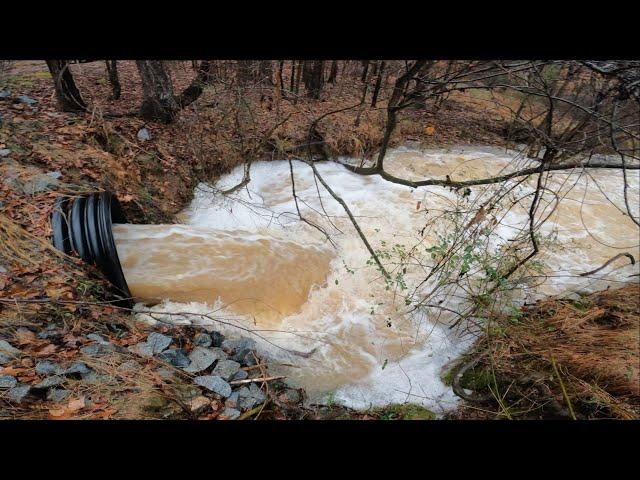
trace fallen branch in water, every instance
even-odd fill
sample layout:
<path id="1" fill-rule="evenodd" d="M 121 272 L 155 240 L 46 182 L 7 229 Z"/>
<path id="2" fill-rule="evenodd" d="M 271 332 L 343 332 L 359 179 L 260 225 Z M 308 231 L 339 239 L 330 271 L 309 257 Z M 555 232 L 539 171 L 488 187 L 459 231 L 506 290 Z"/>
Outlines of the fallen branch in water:
<path id="1" fill-rule="evenodd" d="M 598 272 L 598 271 L 602 270 L 619 258 L 626 257 L 630 259 L 630 265 L 635 265 L 635 258 L 630 253 L 626 252 L 622 253 L 616 255 L 603 264 L 603 265 L 596 269 L 580 274 L 581 277 L 588 276 Z"/>

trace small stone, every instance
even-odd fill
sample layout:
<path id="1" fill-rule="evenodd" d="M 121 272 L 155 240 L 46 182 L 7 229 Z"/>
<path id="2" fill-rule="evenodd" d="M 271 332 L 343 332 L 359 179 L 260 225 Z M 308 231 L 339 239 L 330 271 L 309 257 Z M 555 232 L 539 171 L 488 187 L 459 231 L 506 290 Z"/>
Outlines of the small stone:
<path id="1" fill-rule="evenodd" d="M 13 388 L 8 391 L 5 398 L 9 400 L 17 403 L 21 403 L 26 396 L 28 395 L 31 390 L 31 385 L 21 385 Z"/>
<path id="2" fill-rule="evenodd" d="M 0 99 L 2 99 L 9 98 L 11 94 L 11 91 L 9 90 L 4 90 L 0 91 Z"/>
<path id="3" fill-rule="evenodd" d="M 255 364 L 255 360 L 251 349 L 245 348 L 240 351 L 231 357 L 231 359 L 245 365 L 249 366 Z"/>
<path id="4" fill-rule="evenodd" d="M 4 157 L 8 156 L 11 152 L 11 150 L 9 149 L 0 149 L 0 157 Z"/>
<path id="5" fill-rule="evenodd" d="M 153 354 L 157 354 L 160 353 L 168 347 L 172 343 L 172 338 L 161 334 L 156 332 L 154 332 L 149 335 L 147 339 L 147 343 L 150 347 Z"/>
<path id="6" fill-rule="evenodd" d="M 81 348 L 80 351 L 84 354 L 90 356 L 99 356 L 104 355 L 110 351 L 104 347 L 106 346 L 99 344 L 92 344 Z"/>
<path id="7" fill-rule="evenodd" d="M 243 370 L 238 370 L 232 379 L 233 381 L 238 380 L 243 380 L 247 378 L 249 376 L 248 375 L 247 371 Z"/>
<path id="8" fill-rule="evenodd" d="M 150 133 L 147 128 L 141 128 L 137 133 L 137 138 L 142 141 L 147 141 L 151 139 L 151 137 Z"/>
<path id="9" fill-rule="evenodd" d="M 175 367 L 184 368 L 189 366 L 191 362 L 182 349 L 175 348 L 173 349 L 169 349 L 164 351 L 158 355 L 159 358 L 169 363 Z"/>
<path id="10" fill-rule="evenodd" d="M 7 375 L 0 375 L 0 389 L 10 389 L 16 386 L 18 382 L 17 381 L 13 376 Z"/>
<path id="11" fill-rule="evenodd" d="M 232 392 L 231 386 L 223 379 L 218 376 L 209 375 L 205 376 L 200 376 L 195 378 L 195 383 L 225 398 L 230 396 Z"/>
<path id="12" fill-rule="evenodd" d="M 219 354 L 213 349 L 209 349 L 202 347 L 195 347 L 193 351 L 190 353 L 189 358 L 191 361 L 190 365 L 185 370 L 186 372 L 193 373 L 197 373 L 204 370 L 213 364 L 217 360 L 219 359 Z"/>
<path id="13" fill-rule="evenodd" d="M 215 347 L 221 347 L 223 342 L 225 341 L 225 336 L 218 332 L 214 331 L 215 332 L 210 332 L 209 334 L 212 340 L 212 346 Z"/>
<path id="14" fill-rule="evenodd" d="M 238 339 L 227 339 L 222 342 L 222 348 L 225 352 L 229 354 L 234 355 L 246 349 L 254 349 L 256 345 L 254 340 L 247 338 L 242 338 Z"/>
<path id="15" fill-rule="evenodd" d="M 90 372 L 92 370 L 83 362 L 75 362 L 68 367 L 68 368 L 61 372 L 63 375 L 80 374 L 85 374 Z"/>
<path id="16" fill-rule="evenodd" d="M 218 362 L 215 368 L 213 369 L 212 374 L 217 375 L 221 377 L 227 381 L 231 379 L 240 369 L 241 365 L 237 362 L 232 360 L 224 360 Z"/>
<path id="17" fill-rule="evenodd" d="M 69 390 L 55 388 L 51 388 L 53 389 L 48 390 L 46 398 L 50 401 L 58 403 L 63 401 L 67 399 L 71 393 Z"/>
<path id="18" fill-rule="evenodd" d="M 56 180 L 62 177 L 62 173 L 59 171 L 52 171 L 54 172 L 50 172 L 46 173 L 46 175 Z"/>
<path id="19" fill-rule="evenodd" d="M 8 355 L 0 352 L 0 365 L 4 365 L 10 362 L 12 358 Z"/>
<path id="20" fill-rule="evenodd" d="M 141 342 L 137 344 L 128 348 L 129 351 L 137 355 L 144 357 L 153 357 L 153 351 L 152 346 L 145 342 Z"/>
<path id="21" fill-rule="evenodd" d="M 287 388 L 284 392 L 283 395 L 286 402 L 290 403 L 295 404 L 299 403 L 302 399 L 300 392 L 296 389 L 291 388 Z"/>
<path id="22" fill-rule="evenodd" d="M 88 384 L 94 385 L 98 385 L 108 383 L 110 379 L 108 376 L 98 374 L 94 371 L 90 371 L 87 373 L 81 374 L 82 381 Z"/>
<path id="23" fill-rule="evenodd" d="M 46 361 L 41 361 L 37 363 L 35 368 L 35 372 L 40 375 L 52 375 L 58 373 L 60 368 L 59 365 L 53 362 L 45 360 Z"/>
<path id="24" fill-rule="evenodd" d="M 240 415 L 242 413 L 238 410 L 233 408 L 225 408 L 217 418 L 221 420 L 233 420 L 237 419 Z"/>
<path id="25" fill-rule="evenodd" d="M 237 408 L 238 406 L 239 396 L 238 392 L 233 392 L 227 399 L 225 403 L 225 406 L 229 408 Z"/>
<path id="26" fill-rule="evenodd" d="M 210 347 L 212 343 L 212 339 L 211 336 L 205 333 L 199 333 L 194 336 L 194 344 L 197 346 L 206 347 Z"/>
<path id="27" fill-rule="evenodd" d="M 239 395 L 239 406 L 243 409 L 250 409 L 259 404 L 264 402 L 266 398 L 265 394 L 259 389 L 256 384 L 252 383 L 249 388 L 243 387 L 237 391 Z"/>
<path id="28" fill-rule="evenodd" d="M 4 353 L 11 356 L 17 356 L 21 354 L 20 350 L 11 346 L 8 342 L 4 340 L 0 340 L 0 353 Z"/>
<path id="29" fill-rule="evenodd" d="M 22 103 L 29 105 L 33 105 L 33 104 L 37 103 L 37 100 L 25 95 L 22 95 L 18 97 L 17 96 L 17 100 Z"/>
<path id="30" fill-rule="evenodd" d="M 211 404 L 211 400 L 204 396 L 198 396 L 190 401 L 189 406 L 190 410 L 194 413 L 198 413 L 202 412 L 205 408 Z"/>
<path id="31" fill-rule="evenodd" d="M 99 344 L 105 346 L 110 345 L 110 342 L 104 339 L 101 335 L 94 333 L 87 335 L 87 338 L 94 341 Z"/>
<path id="32" fill-rule="evenodd" d="M 63 377 L 57 376 L 52 376 L 45 379 L 32 387 L 35 389 L 39 389 L 37 390 L 45 389 L 62 384 L 64 381 Z"/>

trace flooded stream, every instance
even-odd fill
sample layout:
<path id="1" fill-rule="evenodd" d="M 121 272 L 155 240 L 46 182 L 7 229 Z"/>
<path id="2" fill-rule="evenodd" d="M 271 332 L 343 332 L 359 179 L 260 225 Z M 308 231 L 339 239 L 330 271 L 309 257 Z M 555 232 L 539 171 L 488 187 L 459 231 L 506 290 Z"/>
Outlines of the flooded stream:
<path id="1" fill-rule="evenodd" d="M 472 338 L 449 328 L 466 301 L 464 292 L 448 292 L 437 311 L 408 309 L 404 290 L 396 284 L 390 288 L 369 261 L 370 256 L 341 206 L 316 182 L 310 167 L 302 162 L 292 162 L 300 212 L 310 223 L 300 222 L 294 202 L 289 161 L 254 162 L 249 185 L 226 197 L 219 193 L 242 180 L 241 166 L 212 185 L 198 185 L 193 202 L 181 215 L 182 225 L 118 225 L 114 229 L 119 255 L 132 294 L 139 299 L 138 310 L 152 309 L 155 318 L 172 322 L 209 324 L 229 335 L 240 335 L 234 324 L 254 331 L 262 351 L 273 359 L 272 373 L 284 373 L 292 384 L 303 386 L 314 401 L 334 401 L 359 408 L 409 400 L 440 412 L 455 406 L 456 397 L 440 379 L 443 367 L 467 348 Z M 617 253 L 628 252 L 638 258 L 638 229 L 625 213 L 621 171 L 602 169 L 553 173 L 546 186 L 562 199 L 557 208 L 552 194 L 541 203 L 539 218 L 549 217 L 541 231 L 543 250 L 537 259 L 544 263 L 544 279 L 518 292 L 520 302 L 571 291 L 592 291 L 629 282 L 638 269 L 623 259 L 594 276 L 581 277 L 577 274 L 596 268 Z M 416 245 L 433 246 L 443 232 L 434 227 L 425 232 L 425 224 L 464 204 L 471 212 L 504 185 L 474 186 L 463 199 L 460 193 L 444 187 L 411 188 L 387 182 L 379 177 L 354 175 L 337 163 L 322 162 L 315 165 L 325 180 L 349 206 L 371 245 L 392 263 L 394 252 L 406 252 Z M 385 161 L 387 171 L 407 179 L 450 177 L 454 180 L 481 178 L 535 165 L 532 161 L 512 151 L 468 147 L 448 150 L 394 149 Z M 529 199 L 501 216 L 490 219 L 496 226 L 488 236 L 488 247 L 498 249 L 527 227 Z M 420 284 L 427 266 L 406 264 L 401 278 L 408 291 Z M 638 170 L 629 172 L 629 198 L 634 214 L 638 215 Z M 535 178 L 516 186 L 516 179 L 507 183 L 517 195 L 531 194 Z M 311 353 L 307 358 L 291 354 L 287 350 Z M 418 291 L 427 292 L 434 286 L 427 281 Z M 308 223 L 320 226 L 333 240 L 328 242 L 325 234 Z M 147 313 L 139 313 L 140 320 L 154 321 Z M 198 318 L 183 312 L 209 315 Z"/>

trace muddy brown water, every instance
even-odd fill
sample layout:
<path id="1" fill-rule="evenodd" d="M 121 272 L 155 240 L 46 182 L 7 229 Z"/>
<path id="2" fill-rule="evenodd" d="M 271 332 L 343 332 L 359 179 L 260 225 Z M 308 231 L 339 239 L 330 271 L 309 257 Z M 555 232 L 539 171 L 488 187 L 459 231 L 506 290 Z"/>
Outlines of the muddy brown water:
<path id="1" fill-rule="evenodd" d="M 223 329 L 228 334 L 239 334 L 229 323 L 254 330 L 266 354 L 272 356 L 275 370 L 287 374 L 291 383 L 305 387 L 314 399 L 338 401 L 355 408 L 411 400 L 441 412 L 455 406 L 456 399 L 440 379 L 442 367 L 464 351 L 470 341 L 448 328 L 456 316 L 441 309 L 410 313 L 399 287 L 387 288 L 379 272 L 367 264 L 369 256 L 340 205 L 315 182 L 309 166 L 294 161 L 295 179 L 301 213 L 310 221 L 322 226 L 336 244 L 332 246 L 322 233 L 297 219 L 288 161 L 254 162 L 249 186 L 226 198 L 218 192 L 235 184 L 242 176 L 241 168 L 223 177 L 214 185 L 199 185 L 192 204 L 181 214 L 182 225 L 117 225 L 114 232 L 122 265 L 132 293 L 142 302 L 137 308 L 153 310 L 156 319 L 178 323 L 199 323 Z M 538 217 L 550 216 L 540 231 L 544 246 L 539 258 L 544 264 L 544 278 L 537 285 L 517 291 L 517 302 L 573 291 L 590 291 L 626 283 L 637 269 L 620 261 L 597 275 L 585 279 L 577 274 L 597 267 L 617 253 L 630 252 L 638 259 L 638 227 L 625 215 L 621 172 L 605 169 L 551 174 L 546 186 L 563 200 L 556 209 L 554 195 L 545 194 Z M 318 163 L 318 170 L 349 206 L 374 248 L 391 253 L 398 244 L 406 251 L 417 244 L 431 246 L 439 240 L 437 227 L 421 235 L 425 223 L 460 205 L 460 194 L 442 187 L 412 189 L 372 177 L 354 175 L 336 163 Z M 481 178 L 532 165 L 532 161 L 515 153 L 486 147 L 443 150 L 395 149 L 385 162 L 389 171 L 410 180 L 427 177 L 462 179 Z M 498 249 L 526 227 L 528 203 L 524 201 L 502 217 L 485 219 L 498 225 L 488 239 L 490 248 Z M 501 186 L 474 187 L 467 201 L 472 211 Z M 404 280 L 410 288 L 419 284 L 426 267 L 408 263 Z M 454 311 L 465 306 L 464 291 L 448 291 L 442 303 Z M 629 198 L 637 216 L 638 171 L 629 172 Z M 523 196 L 534 190 L 533 178 L 513 190 Z M 308 359 L 290 355 L 284 349 L 314 352 Z M 155 321 L 147 314 L 139 314 L 141 321 Z M 183 312 L 210 315 L 198 318 Z M 426 283 L 423 293 L 434 286 Z M 216 324 L 214 317 L 226 323 Z"/>

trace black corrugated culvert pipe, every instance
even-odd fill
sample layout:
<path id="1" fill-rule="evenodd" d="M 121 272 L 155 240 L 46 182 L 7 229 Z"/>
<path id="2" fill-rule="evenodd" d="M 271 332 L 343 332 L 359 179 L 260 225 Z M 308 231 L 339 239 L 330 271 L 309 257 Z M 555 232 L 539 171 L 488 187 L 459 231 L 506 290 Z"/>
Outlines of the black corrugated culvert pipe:
<path id="1" fill-rule="evenodd" d="M 113 223 L 127 223 L 126 218 L 116 197 L 108 192 L 100 192 L 77 197 L 73 199 L 61 198 L 56 202 L 56 206 L 52 217 L 52 240 L 55 247 L 66 254 L 71 255 L 75 253 L 87 263 L 93 264 L 103 272 L 107 278 L 117 289 L 119 294 L 125 299 L 119 304 L 128 306 L 132 305 L 130 292 L 121 267 L 112 230 Z"/>

